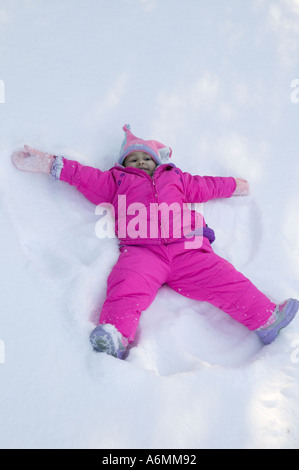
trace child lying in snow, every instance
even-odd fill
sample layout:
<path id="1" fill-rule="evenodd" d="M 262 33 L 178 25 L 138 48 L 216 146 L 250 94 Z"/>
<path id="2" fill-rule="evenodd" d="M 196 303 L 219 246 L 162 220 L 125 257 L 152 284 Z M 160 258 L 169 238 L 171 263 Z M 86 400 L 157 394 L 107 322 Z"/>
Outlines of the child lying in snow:
<path id="1" fill-rule="evenodd" d="M 138 139 L 126 124 L 123 128 L 125 135 L 118 162 L 109 172 L 81 165 L 77 162 L 38 151 L 26 146 L 24 150 L 12 153 L 12 161 L 17 168 L 24 171 L 47 173 L 74 186 L 93 203 L 109 206 L 115 211 L 116 233 L 120 241 L 120 256 L 108 278 L 107 296 L 101 312 L 98 325 L 90 335 L 91 344 L 96 351 L 104 352 L 119 358 L 124 358 L 128 346 L 134 339 L 141 312 L 147 309 L 153 301 L 160 287 L 165 283 L 179 293 L 190 298 L 208 302 L 218 307 L 251 330 L 256 331 L 262 342 L 267 345 L 274 340 L 281 329 L 287 326 L 294 317 L 299 307 L 299 302 L 292 298 L 277 306 L 229 263 L 214 253 L 211 244 L 214 239 L 214 232 L 206 226 L 204 219 L 199 213 L 191 209 L 187 203 L 201 203 L 213 199 L 249 194 L 249 186 L 246 180 L 230 177 L 193 176 L 164 161 L 171 157 L 171 149 L 156 141 Z M 172 224 L 169 219 L 169 208 L 173 212 Z M 136 223 L 136 211 L 141 214 Z"/>

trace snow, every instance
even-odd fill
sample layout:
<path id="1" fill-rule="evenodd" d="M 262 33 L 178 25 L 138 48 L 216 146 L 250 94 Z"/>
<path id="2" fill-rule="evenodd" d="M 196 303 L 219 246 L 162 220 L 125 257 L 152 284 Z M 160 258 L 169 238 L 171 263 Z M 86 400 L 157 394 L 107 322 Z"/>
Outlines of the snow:
<path id="1" fill-rule="evenodd" d="M 94 232 L 98 218 L 94 206 L 73 188 L 44 175 L 18 172 L 11 164 L 10 153 L 26 144 L 104 169 L 112 167 L 123 139 L 122 125 L 129 122 L 136 136 L 158 139 L 173 148 L 173 162 L 185 171 L 201 174 L 246 177 L 251 183 L 251 196 L 208 202 L 203 210 L 207 223 L 216 230 L 215 251 L 235 265 L 275 302 L 299 295 L 298 138 L 298 114 L 299 0 L 209 1 L 148 0 L 0 0 L 0 149 L 0 211 L 1 285 L 0 308 L 0 448 L 192 449 L 211 448 L 299 448 L 299 317 L 270 345 L 263 348 L 256 335 L 209 304 L 194 302 L 163 286 L 151 307 L 143 313 L 136 342 L 125 362 L 91 350 L 88 338 L 105 297 L 106 279 L 118 255 L 117 239 L 99 239 Z"/>

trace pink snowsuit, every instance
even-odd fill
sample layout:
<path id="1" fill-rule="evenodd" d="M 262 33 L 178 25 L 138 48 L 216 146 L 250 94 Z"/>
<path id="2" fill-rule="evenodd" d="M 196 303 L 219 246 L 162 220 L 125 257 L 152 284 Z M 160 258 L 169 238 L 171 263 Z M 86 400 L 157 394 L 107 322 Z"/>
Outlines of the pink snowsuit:
<path id="1" fill-rule="evenodd" d="M 190 298 L 208 302 L 218 307 L 251 330 L 255 330 L 265 323 L 274 311 L 275 305 L 228 262 L 214 253 L 205 230 L 201 246 L 197 248 L 185 246 L 186 238 L 183 226 L 181 237 L 173 231 L 178 229 L 170 224 L 166 227 L 160 213 L 150 211 L 150 205 L 165 203 L 169 206 L 175 202 L 185 212 L 185 203 L 202 203 L 211 199 L 231 197 L 236 187 L 235 179 L 231 177 L 202 177 L 183 172 L 172 164 L 162 164 L 157 167 L 152 177 L 141 169 L 123 166 L 117 163 L 109 172 L 82 165 L 75 161 L 64 159 L 60 179 L 74 186 L 88 199 L 94 204 L 109 204 L 115 209 L 116 233 L 120 241 L 120 255 L 108 278 L 107 296 L 101 311 L 99 323 L 112 323 L 131 343 L 134 339 L 141 313 L 149 307 L 161 286 L 166 284 L 177 292 Z M 149 222 L 154 213 L 157 224 L 152 228 Z M 136 226 L 136 211 L 140 213 Z M 202 218 L 202 226 L 206 225 Z M 194 211 L 190 210 L 194 218 Z"/>

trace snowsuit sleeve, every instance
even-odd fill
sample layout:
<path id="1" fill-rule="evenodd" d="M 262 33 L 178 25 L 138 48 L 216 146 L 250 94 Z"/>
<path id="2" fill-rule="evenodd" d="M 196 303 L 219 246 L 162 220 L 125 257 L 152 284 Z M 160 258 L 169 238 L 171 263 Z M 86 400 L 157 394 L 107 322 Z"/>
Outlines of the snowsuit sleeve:
<path id="1" fill-rule="evenodd" d="M 183 180 L 185 185 L 187 198 L 190 203 L 197 202 L 206 202 L 212 199 L 223 198 L 227 198 L 232 196 L 236 188 L 236 180 L 232 177 L 217 177 L 192 175 L 185 172 L 183 175 Z"/>
<path id="2" fill-rule="evenodd" d="M 88 200 L 97 205 L 101 203 L 111 203 L 111 201 L 115 192 L 115 181 L 112 172 L 108 171 L 104 171 L 80 164 L 76 161 L 74 161 L 63 158 L 63 166 L 59 178 L 62 181 L 66 182 L 71 185 L 76 187 Z"/>

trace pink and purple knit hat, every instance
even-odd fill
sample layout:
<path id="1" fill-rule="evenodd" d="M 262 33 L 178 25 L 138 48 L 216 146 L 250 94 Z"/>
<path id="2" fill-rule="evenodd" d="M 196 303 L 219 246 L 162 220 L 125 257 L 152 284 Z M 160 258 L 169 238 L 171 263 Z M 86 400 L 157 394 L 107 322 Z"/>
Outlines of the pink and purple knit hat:
<path id="1" fill-rule="evenodd" d="M 125 124 L 123 128 L 125 135 L 121 148 L 118 163 L 122 165 L 126 157 L 130 154 L 135 151 L 141 151 L 146 153 L 150 155 L 157 164 L 157 165 L 161 165 L 162 163 L 166 163 L 171 156 L 172 152 L 171 148 L 170 148 L 159 142 L 154 140 L 145 140 L 138 138 L 132 134 L 129 124 Z"/>

